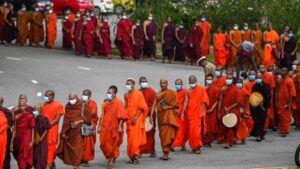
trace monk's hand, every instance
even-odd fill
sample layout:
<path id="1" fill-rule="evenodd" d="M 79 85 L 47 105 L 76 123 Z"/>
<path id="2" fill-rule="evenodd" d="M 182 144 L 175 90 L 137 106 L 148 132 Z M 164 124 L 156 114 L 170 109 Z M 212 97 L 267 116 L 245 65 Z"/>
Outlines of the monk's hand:
<path id="1" fill-rule="evenodd" d="M 150 116 L 150 124 L 153 124 L 153 118 L 150 114 L 149 118 Z"/>
<path id="2" fill-rule="evenodd" d="M 156 37 L 154 35 L 153 38 L 154 42 L 156 39 Z"/>
<path id="3" fill-rule="evenodd" d="M 217 117 L 220 121 L 221 117 L 220 112 L 219 114 L 218 112 Z"/>
<path id="4" fill-rule="evenodd" d="M 148 42 L 149 39 L 147 35 L 145 38 Z"/>
<path id="5" fill-rule="evenodd" d="M 228 112 L 230 109 L 226 107 L 225 108 L 224 106 L 225 112 Z"/>
<path id="6" fill-rule="evenodd" d="M 165 44 L 164 40 L 162 40 L 162 44 Z"/>
<path id="7" fill-rule="evenodd" d="M 132 125 L 135 125 L 137 120 L 136 117 L 132 119 L 131 122 Z"/>
<path id="8" fill-rule="evenodd" d="M 286 110 L 290 110 L 291 106 L 288 104 L 287 104 L 284 106 Z"/>
<path id="9" fill-rule="evenodd" d="M 118 133 L 121 133 L 122 131 L 122 129 L 120 125 L 118 128 Z"/>
<path id="10" fill-rule="evenodd" d="M 133 40 L 133 45 L 135 45 L 135 42 Z"/>
<path id="11" fill-rule="evenodd" d="M 193 48 L 193 44 L 190 44 L 190 47 Z"/>
<path id="12" fill-rule="evenodd" d="M 10 146 L 10 151 L 12 152 L 14 148 L 12 143 Z"/>
<path id="13" fill-rule="evenodd" d="M 33 146 L 33 142 L 32 140 L 29 144 L 29 148 L 32 148 Z"/>

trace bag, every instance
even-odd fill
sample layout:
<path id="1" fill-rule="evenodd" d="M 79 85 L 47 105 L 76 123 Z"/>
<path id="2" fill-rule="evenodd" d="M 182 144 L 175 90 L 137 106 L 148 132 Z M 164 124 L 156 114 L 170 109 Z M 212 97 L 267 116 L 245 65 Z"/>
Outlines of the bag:
<path id="1" fill-rule="evenodd" d="M 81 135 L 84 137 L 90 136 L 94 135 L 94 130 L 95 130 L 93 125 L 91 124 L 89 124 L 83 123 L 81 127 Z M 82 106 L 81 116 L 82 118 L 84 117 L 84 113 L 85 103 L 83 103 Z"/>
<path id="2" fill-rule="evenodd" d="M 280 58 L 280 55 L 278 49 L 276 48 L 272 48 L 272 56 L 277 60 L 281 59 Z"/>

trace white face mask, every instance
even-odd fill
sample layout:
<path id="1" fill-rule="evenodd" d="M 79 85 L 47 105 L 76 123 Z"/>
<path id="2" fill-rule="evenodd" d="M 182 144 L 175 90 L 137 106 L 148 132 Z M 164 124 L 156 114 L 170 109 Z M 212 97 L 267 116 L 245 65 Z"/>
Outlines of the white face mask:
<path id="1" fill-rule="evenodd" d="M 297 68 L 297 66 L 296 65 L 292 65 L 292 70 L 296 70 Z"/>
<path id="2" fill-rule="evenodd" d="M 39 10 L 39 8 L 35 8 L 35 11 L 38 12 Z"/>
<path id="3" fill-rule="evenodd" d="M 82 98 L 82 100 L 86 102 L 87 100 L 88 102 L 89 97 L 85 95 L 83 95 Z"/>
<path id="4" fill-rule="evenodd" d="M 128 16 L 124 15 L 123 14 L 122 19 L 127 19 L 127 17 Z"/>
<path id="5" fill-rule="evenodd" d="M 268 72 L 268 74 L 273 75 L 273 72 Z"/>
<path id="6" fill-rule="evenodd" d="M 132 90 L 131 85 L 126 85 L 126 89 L 127 91 L 131 91 Z"/>
<path id="7" fill-rule="evenodd" d="M 77 101 L 77 99 L 72 99 L 74 100 L 69 100 L 69 102 L 71 105 L 75 105 Z"/>
<path id="8" fill-rule="evenodd" d="M 34 111 L 32 112 L 35 117 L 36 117 L 40 114 L 39 113 L 38 111 Z"/>
<path id="9" fill-rule="evenodd" d="M 107 93 L 106 98 L 106 99 L 111 100 L 112 100 L 112 94 Z"/>
<path id="10" fill-rule="evenodd" d="M 90 16 L 94 16 L 96 14 L 92 13 L 91 12 Z"/>
<path id="11" fill-rule="evenodd" d="M 81 15 L 80 14 L 76 14 L 76 16 L 78 19 Z"/>
<path id="12" fill-rule="evenodd" d="M 53 10 L 49 10 L 49 13 L 53 13 Z"/>
<path id="13" fill-rule="evenodd" d="M 244 30 L 248 30 L 248 26 L 247 28 L 245 25 Z"/>
<path id="14" fill-rule="evenodd" d="M 141 83 L 141 88 L 144 89 L 148 87 L 148 83 L 146 81 L 145 83 Z"/>
<path id="15" fill-rule="evenodd" d="M 26 8 L 22 8 L 22 11 L 26 11 Z"/>
<path id="16" fill-rule="evenodd" d="M 136 26 L 140 26 L 140 23 L 136 23 Z"/>
<path id="17" fill-rule="evenodd" d="M 69 19 L 68 18 L 68 16 L 65 16 L 65 20 Z"/>
<path id="18" fill-rule="evenodd" d="M 202 23 L 203 22 L 206 21 L 206 18 L 201 18 Z"/>
<path id="19" fill-rule="evenodd" d="M 108 22 L 108 20 L 106 19 L 104 19 L 104 22 Z"/>
<path id="20" fill-rule="evenodd" d="M 238 30 L 238 26 L 234 26 L 233 28 L 234 30 Z"/>
<path id="21" fill-rule="evenodd" d="M 154 17 L 150 16 L 149 15 L 148 20 L 153 20 L 153 18 Z"/>
<path id="22" fill-rule="evenodd" d="M 184 28 L 184 26 L 182 25 L 180 25 L 179 28 Z"/>

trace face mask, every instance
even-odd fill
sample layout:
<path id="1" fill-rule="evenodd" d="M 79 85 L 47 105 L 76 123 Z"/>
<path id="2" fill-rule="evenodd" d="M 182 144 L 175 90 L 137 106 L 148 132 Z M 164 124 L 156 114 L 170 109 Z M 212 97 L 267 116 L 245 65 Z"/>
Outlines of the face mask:
<path id="1" fill-rule="evenodd" d="M 291 32 L 289 35 L 288 33 L 288 37 L 291 37 L 289 38 L 293 37 L 293 35 Z"/>
<path id="2" fill-rule="evenodd" d="M 203 22 L 206 21 L 206 18 L 201 18 L 202 23 Z"/>
<path id="3" fill-rule="evenodd" d="M 22 11 L 26 11 L 26 8 L 22 8 Z"/>
<path id="4" fill-rule="evenodd" d="M 47 103 L 49 102 L 49 97 L 45 96 L 44 97 L 44 102 Z"/>
<path id="5" fill-rule="evenodd" d="M 231 85 L 232 83 L 232 79 L 226 79 L 226 83 L 227 85 Z"/>
<path id="6" fill-rule="evenodd" d="M 262 83 L 262 79 L 256 79 L 256 83 L 261 84 Z"/>
<path id="7" fill-rule="evenodd" d="M 78 19 L 81 15 L 80 14 L 76 14 L 76 16 Z"/>
<path id="8" fill-rule="evenodd" d="M 148 87 L 148 83 L 146 81 L 145 83 L 141 83 L 141 88 L 144 89 Z"/>
<path id="9" fill-rule="evenodd" d="M 255 80 L 255 75 L 251 75 L 248 77 L 249 81 L 251 81 Z"/>
<path id="10" fill-rule="evenodd" d="M 35 11 L 38 12 L 39 10 L 39 8 L 35 8 Z"/>
<path id="11" fill-rule="evenodd" d="M 282 80 L 282 75 L 278 75 L 278 80 Z"/>
<path id="12" fill-rule="evenodd" d="M 40 114 L 39 113 L 38 111 L 34 111 L 32 112 L 35 117 L 36 117 Z"/>
<path id="13" fill-rule="evenodd" d="M 238 30 L 238 26 L 234 26 L 234 30 Z"/>
<path id="14" fill-rule="evenodd" d="M 72 99 L 74 100 L 69 100 L 69 102 L 71 105 L 75 105 L 77 101 L 77 99 Z"/>
<path id="15" fill-rule="evenodd" d="M 242 83 L 236 83 L 236 86 L 241 89 L 243 87 Z"/>
<path id="16" fill-rule="evenodd" d="M 140 26 L 140 23 L 136 23 L 136 26 Z"/>
<path id="17" fill-rule="evenodd" d="M 90 21 L 92 19 L 89 17 L 88 16 L 87 21 Z"/>
<path id="18" fill-rule="evenodd" d="M 182 25 L 180 25 L 179 28 L 184 28 L 184 26 Z"/>
<path id="19" fill-rule="evenodd" d="M 127 19 L 127 16 L 125 15 L 121 17 L 123 18 L 121 19 Z"/>
<path id="20" fill-rule="evenodd" d="M 65 16 L 65 20 L 69 19 L 68 18 L 68 16 Z"/>
<path id="21" fill-rule="evenodd" d="M 273 72 L 268 72 L 268 74 L 273 75 Z"/>
<path id="22" fill-rule="evenodd" d="M 148 17 L 148 20 L 153 20 L 153 17 L 149 16 L 151 17 Z"/>
<path id="23" fill-rule="evenodd" d="M 219 71 L 215 71 L 215 73 L 216 77 L 220 77 L 221 76 L 221 72 Z"/>
<path id="24" fill-rule="evenodd" d="M 108 20 L 106 19 L 104 19 L 104 22 L 108 22 Z"/>
<path id="25" fill-rule="evenodd" d="M 106 99 L 111 100 L 112 100 L 112 94 L 107 94 L 106 97 Z"/>
<path id="26" fill-rule="evenodd" d="M 195 88 L 196 87 L 196 83 L 192 83 L 188 85 L 190 85 L 190 88 Z"/>
<path id="27" fill-rule="evenodd" d="M 82 100 L 86 102 L 86 100 L 87 102 L 89 98 L 87 97 L 89 96 L 84 95 L 82 96 Z"/>
<path id="28" fill-rule="evenodd" d="M 296 65 L 292 65 L 292 70 L 297 70 L 297 66 Z"/>
<path id="29" fill-rule="evenodd" d="M 127 91 L 131 91 L 132 90 L 131 85 L 126 85 L 126 89 Z"/>
<path id="30" fill-rule="evenodd" d="M 176 91 L 180 91 L 182 88 L 182 86 L 180 85 L 175 85 L 175 87 Z"/>
<path id="31" fill-rule="evenodd" d="M 206 80 L 207 85 L 211 85 L 212 84 L 212 80 Z"/>
<path id="32" fill-rule="evenodd" d="M 244 30 L 248 30 L 248 27 L 244 27 Z"/>
<path id="33" fill-rule="evenodd" d="M 53 10 L 49 10 L 49 13 L 53 13 Z"/>
<path id="34" fill-rule="evenodd" d="M 94 16 L 96 14 L 92 13 L 91 12 L 91 16 Z"/>

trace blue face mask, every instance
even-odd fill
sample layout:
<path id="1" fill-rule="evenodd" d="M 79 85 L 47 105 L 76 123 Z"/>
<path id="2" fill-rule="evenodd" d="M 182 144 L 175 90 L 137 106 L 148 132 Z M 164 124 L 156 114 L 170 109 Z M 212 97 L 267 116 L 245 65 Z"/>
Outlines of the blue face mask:
<path id="1" fill-rule="evenodd" d="M 251 81 L 255 80 L 255 75 L 251 75 L 247 78 Z"/>
<path id="2" fill-rule="evenodd" d="M 290 37 L 293 37 L 293 35 L 294 34 L 290 33 L 289 32 L 288 37 L 292 38 Z"/>
<path id="3" fill-rule="evenodd" d="M 232 79 L 226 79 L 226 84 L 228 85 L 232 85 L 232 81 L 233 83 Z"/>
<path id="4" fill-rule="evenodd" d="M 32 112 L 35 117 L 36 117 L 40 114 L 39 113 L 38 111 L 34 111 Z"/>
<path id="5" fill-rule="evenodd" d="M 49 97 L 45 96 L 44 97 L 44 102 L 47 103 L 49 102 Z"/>
<path id="6" fill-rule="evenodd" d="M 256 79 L 256 83 L 261 84 L 262 83 L 262 79 L 258 78 L 260 79 Z"/>
<path id="7" fill-rule="evenodd" d="M 175 87 L 176 91 L 180 91 L 182 88 L 182 86 L 180 85 L 175 85 Z"/>
<path id="8" fill-rule="evenodd" d="M 188 85 L 190 85 L 190 88 L 195 88 L 196 87 L 196 83 L 192 83 Z"/>
<path id="9" fill-rule="evenodd" d="M 109 94 L 106 95 L 106 99 L 111 100 L 112 100 L 112 94 L 107 93 Z"/>
<path id="10" fill-rule="evenodd" d="M 213 84 L 212 83 L 212 80 L 206 80 L 206 84 L 209 85 Z"/>
<path id="11" fill-rule="evenodd" d="M 243 87 L 242 83 L 236 83 L 236 86 L 241 89 Z"/>
<path id="12" fill-rule="evenodd" d="M 127 91 L 131 91 L 132 90 L 131 85 L 126 85 L 126 89 Z"/>
<path id="13" fill-rule="evenodd" d="M 215 75 L 216 77 L 220 77 L 221 76 L 221 72 L 219 71 L 215 71 Z"/>
<path id="14" fill-rule="evenodd" d="M 148 87 L 148 83 L 146 82 L 142 83 L 141 84 L 141 88 L 144 89 Z"/>

